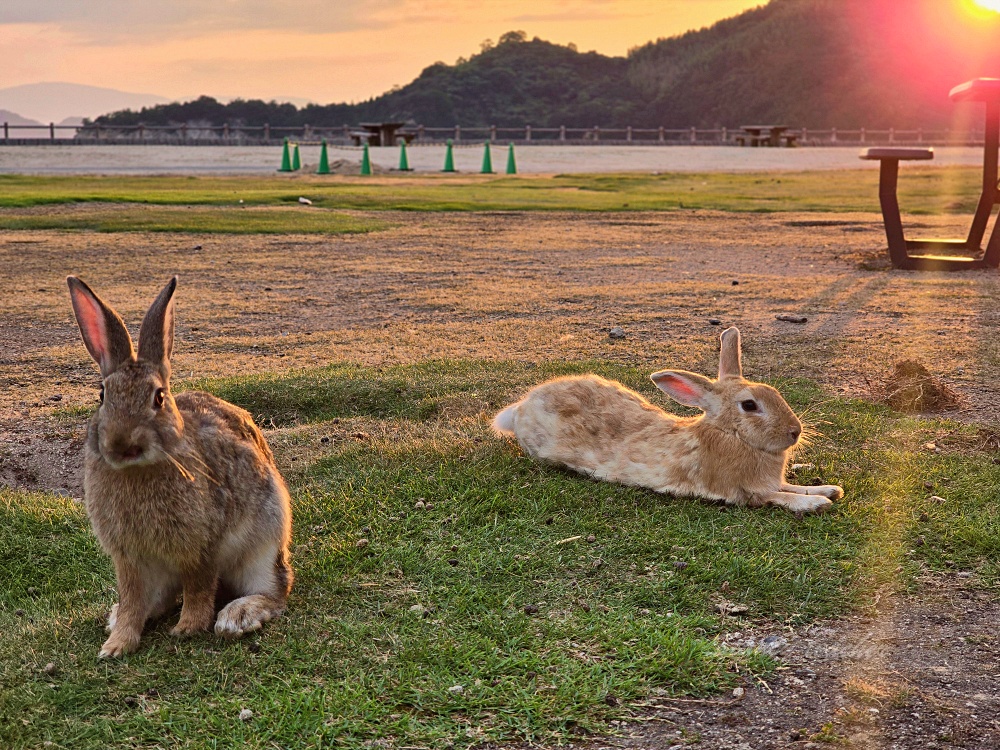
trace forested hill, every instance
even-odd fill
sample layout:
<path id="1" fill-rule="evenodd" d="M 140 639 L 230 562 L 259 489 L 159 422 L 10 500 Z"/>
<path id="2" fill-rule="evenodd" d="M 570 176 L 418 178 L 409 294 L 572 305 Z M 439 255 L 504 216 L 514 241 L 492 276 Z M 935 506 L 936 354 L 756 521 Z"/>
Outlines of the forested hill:
<path id="1" fill-rule="evenodd" d="M 946 97 L 951 86 L 974 77 L 1000 77 L 1000 14 L 973 13 L 970 0 L 772 0 L 768 4 L 702 30 L 646 44 L 623 57 L 610 57 L 527 37 L 521 32 L 506 33 L 495 46 L 486 44 L 478 54 L 450 65 L 435 62 L 407 85 L 362 103 L 305 106 L 238 100 L 224 105 L 207 96 L 192 102 L 113 113 L 97 119 L 104 124 L 164 124 L 194 122 L 288 125 L 340 125 L 372 120 L 402 120 L 432 126 L 570 126 L 641 127 L 734 126 L 751 121 L 782 122 L 794 127 L 940 128 L 954 122 L 956 110 Z"/>

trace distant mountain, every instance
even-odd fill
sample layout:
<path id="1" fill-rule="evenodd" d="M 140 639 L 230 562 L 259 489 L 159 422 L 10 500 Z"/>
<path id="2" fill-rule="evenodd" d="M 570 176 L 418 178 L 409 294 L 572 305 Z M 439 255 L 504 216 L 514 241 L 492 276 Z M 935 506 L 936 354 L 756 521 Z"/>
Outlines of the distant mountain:
<path id="1" fill-rule="evenodd" d="M 956 119 L 956 108 L 946 97 L 951 87 L 975 77 L 1000 77 L 1000 14 L 974 14 L 960 3 L 937 0 L 773 0 L 765 6 L 719 22 L 710 28 L 645 45 L 629 52 L 629 82 L 638 90 L 652 119 L 673 127 L 727 125 L 756 122 L 783 122 L 792 126 L 858 128 L 944 128 Z"/>
<path id="2" fill-rule="evenodd" d="M 75 124 L 83 118 L 94 118 L 106 112 L 153 105 L 168 102 L 168 98 L 151 94 L 130 93 L 108 88 L 56 82 L 23 85 L 0 89 L 0 109 L 16 113 L 44 124 L 52 122 L 59 124 L 69 119 L 65 124 Z"/>
<path id="3" fill-rule="evenodd" d="M 755 121 L 813 128 L 943 128 L 972 113 L 971 107 L 956 108 L 946 97 L 951 87 L 974 77 L 1000 77 L 1000 14 L 973 14 L 970 4 L 937 0 L 771 0 L 768 4 L 702 30 L 652 42 L 630 51 L 627 57 L 609 57 L 535 39 L 528 41 L 522 32 L 507 32 L 498 44 L 453 65 L 434 63 L 407 85 L 358 104 L 310 105 L 300 108 L 287 103 L 236 100 L 226 105 L 206 96 L 184 104 L 157 105 L 137 111 L 120 111 L 98 118 L 106 124 L 171 124 L 190 122 L 332 126 L 371 120 L 397 120 L 432 126 L 544 126 L 731 127 Z"/>

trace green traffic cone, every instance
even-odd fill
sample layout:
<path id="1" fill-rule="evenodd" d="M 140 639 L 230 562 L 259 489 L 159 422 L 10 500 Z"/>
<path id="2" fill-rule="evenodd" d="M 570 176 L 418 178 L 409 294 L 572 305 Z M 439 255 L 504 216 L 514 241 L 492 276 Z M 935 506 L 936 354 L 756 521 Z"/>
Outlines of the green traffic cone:
<path id="1" fill-rule="evenodd" d="M 451 139 L 448 139 L 447 142 L 445 160 L 443 172 L 456 172 L 453 157 L 453 143 Z"/>
<path id="2" fill-rule="evenodd" d="M 291 172 L 292 170 L 290 156 L 289 143 L 286 137 L 284 141 L 282 160 L 279 172 Z"/>
<path id="3" fill-rule="evenodd" d="M 516 162 L 515 161 L 514 145 L 512 141 L 509 146 L 506 170 L 506 174 L 510 175 L 513 174 L 517 174 Z"/>
<path id="4" fill-rule="evenodd" d="M 400 140 L 400 146 L 399 171 L 412 171 L 409 165 L 408 160 L 405 140 Z"/>
<path id="5" fill-rule="evenodd" d="M 481 170 L 481 174 L 492 174 L 494 173 L 493 169 L 490 146 L 489 142 L 484 142 L 484 152 Z"/>
<path id="6" fill-rule="evenodd" d="M 301 169 L 301 163 L 300 158 L 299 147 L 297 143 L 293 144 L 292 151 L 292 163 L 291 167 L 293 171 L 297 171 Z"/>
<path id="7" fill-rule="evenodd" d="M 363 151 L 360 174 L 364 176 L 370 176 L 372 173 L 368 144 L 367 143 L 363 145 Z"/>
<path id="8" fill-rule="evenodd" d="M 330 173 L 328 157 L 328 151 L 327 142 L 324 138 L 321 143 L 321 152 L 319 164 L 317 170 L 317 174 L 325 175 Z"/>

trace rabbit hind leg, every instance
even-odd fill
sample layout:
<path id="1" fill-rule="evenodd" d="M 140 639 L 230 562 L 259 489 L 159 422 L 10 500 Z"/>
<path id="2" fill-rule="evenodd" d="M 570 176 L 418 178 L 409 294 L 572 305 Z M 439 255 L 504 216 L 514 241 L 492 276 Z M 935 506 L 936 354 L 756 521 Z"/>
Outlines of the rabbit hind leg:
<path id="1" fill-rule="evenodd" d="M 222 608 L 216 619 L 215 632 L 225 637 L 236 637 L 260 629 L 266 622 L 279 616 L 284 612 L 293 577 L 286 550 L 278 545 L 273 545 L 266 548 L 240 568 L 226 577 L 226 585 L 239 596 Z"/>

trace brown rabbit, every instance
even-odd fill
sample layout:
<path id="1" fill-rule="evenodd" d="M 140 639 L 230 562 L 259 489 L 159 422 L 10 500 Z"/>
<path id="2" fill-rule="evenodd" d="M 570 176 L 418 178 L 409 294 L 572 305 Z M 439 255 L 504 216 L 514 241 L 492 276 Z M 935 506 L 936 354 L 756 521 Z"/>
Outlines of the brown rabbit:
<path id="1" fill-rule="evenodd" d="M 687 371 L 665 370 L 650 376 L 656 385 L 679 403 L 703 410 L 702 416 L 682 418 L 666 413 L 623 385 L 593 375 L 558 378 L 535 387 L 520 401 L 502 410 L 492 422 L 497 432 L 514 436 L 528 455 L 604 480 L 648 488 L 659 492 L 721 500 L 729 504 L 751 506 L 776 505 L 797 513 L 823 511 L 844 494 L 839 486 L 797 486 L 784 481 L 789 454 L 801 438 L 802 424 L 776 389 L 742 379 L 740 333 L 732 327 L 722 333 L 718 381 Z"/>
<path id="2" fill-rule="evenodd" d="M 122 319 L 81 280 L 70 275 L 67 280 L 75 314 L 86 346 L 102 372 L 101 404 L 89 424 L 85 449 L 84 487 L 87 512 L 98 540 L 114 562 L 120 600 L 109 613 L 109 635 L 98 656 L 115 657 L 137 650 L 145 623 L 168 612 L 183 593 L 180 620 L 170 633 L 183 637 L 210 629 L 214 620 L 216 634 L 238 636 L 283 613 L 293 580 L 288 548 L 291 530 L 290 498 L 269 448 L 249 413 L 206 392 L 186 392 L 174 397 L 170 390 L 170 359 L 174 336 L 173 297 L 177 282 L 175 276 L 158 295 L 141 323 L 137 354 Z M 215 617 L 216 594 L 224 592 L 233 597 Z"/>

